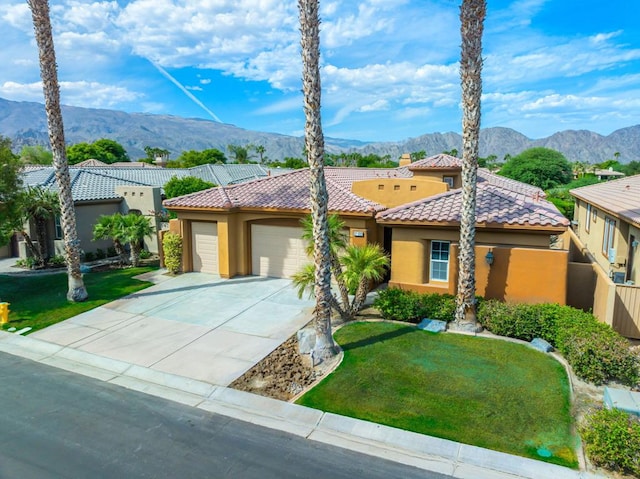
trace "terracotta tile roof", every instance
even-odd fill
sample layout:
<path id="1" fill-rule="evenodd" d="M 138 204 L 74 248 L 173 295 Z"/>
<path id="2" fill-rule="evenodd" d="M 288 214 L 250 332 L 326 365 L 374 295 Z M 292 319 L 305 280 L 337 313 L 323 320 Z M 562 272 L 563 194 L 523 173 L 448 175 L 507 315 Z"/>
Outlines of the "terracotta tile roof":
<path id="1" fill-rule="evenodd" d="M 573 196 L 593 205 L 607 211 L 640 227 L 640 175 L 632 176 L 578 188 L 569 191 Z"/>
<path id="2" fill-rule="evenodd" d="M 413 162 L 406 167 L 411 171 L 438 169 L 458 169 L 462 167 L 462 159 L 446 154 L 439 154 Z"/>
<path id="3" fill-rule="evenodd" d="M 487 168 L 478 168 L 478 184 L 485 182 L 489 184 L 515 192 L 534 197 L 540 197 L 545 198 L 546 196 L 545 192 L 541 189 L 537 187 L 492 173 Z"/>
<path id="4" fill-rule="evenodd" d="M 234 207 L 278 209 L 308 211 L 310 207 L 309 198 L 309 169 L 301 169 L 290 173 L 256 180 L 241 184 L 215 188 L 164 201 L 166 207 L 182 207 L 226 209 Z M 351 192 L 351 184 L 354 180 L 349 181 L 348 177 L 363 179 L 376 172 L 348 171 L 353 169 L 344 169 L 345 176 L 338 175 L 330 168 L 326 168 L 326 181 L 329 198 L 329 210 L 333 212 L 371 213 L 383 210 L 384 206 L 360 197 Z"/>
<path id="5" fill-rule="evenodd" d="M 553 204 L 541 198 L 536 200 L 530 196 L 507 190 L 491 184 L 481 183 L 477 189 L 476 222 L 482 225 L 508 225 L 562 227 L 569 225 L 569 221 L 561 215 Z M 383 222 L 438 223 L 452 223 L 459 224 L 462 205 L 462 191 L 458 189 L 394 208 L 378 213 L 377 219 Z"/>

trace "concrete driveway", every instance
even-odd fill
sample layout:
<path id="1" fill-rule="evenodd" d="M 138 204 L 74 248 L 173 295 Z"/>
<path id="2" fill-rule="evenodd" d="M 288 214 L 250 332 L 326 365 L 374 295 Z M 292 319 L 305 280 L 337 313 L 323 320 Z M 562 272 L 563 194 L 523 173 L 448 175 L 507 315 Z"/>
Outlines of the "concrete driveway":
<path id="1" fill-rule="evenodd" d="M 251 276 L 225 280 L 217 276 L 198 273 L 188 273 L 173 278 L 155 275 L 160 283 L 144 290 L 82 314 L 32 334 L 30 337 L 114 359 L 223 386 L 227 385 L 240 376 L 308 322 L 311 318 L 313 301 L 299 300 L 289 280 Z"/>

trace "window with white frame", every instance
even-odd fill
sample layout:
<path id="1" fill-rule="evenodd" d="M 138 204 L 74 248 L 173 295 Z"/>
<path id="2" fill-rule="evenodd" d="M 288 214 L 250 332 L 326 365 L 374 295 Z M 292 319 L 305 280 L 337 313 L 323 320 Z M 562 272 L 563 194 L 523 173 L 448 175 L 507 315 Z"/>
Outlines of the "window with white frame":
<path id="1" fill-rule="evenodd" d="M 589 233 L 591 221 L 591 204 L 587 204 L 586 212 L 585 231 Z"/>
<path id="2" fill-rule="evenodd" d="M 55 235 L 55 240 L 59 240 L 63 239 L 63 231 L 61 225 L 61 219 L 59 215 L 55 215 L 54 219 Z"/>
<path id="3" fill-rule="evenodd" d="M 449 258 L 450 242 L 446 241 L 431 241 L 430 266 L 430 280 L 448 282 Z"/>
<path id="4" fill-rule="evenodd" d="M 602 251 L 605 256 L 608 256 L 610 248 L 613 248 L 614 244 L 615 229 L 616 221 L 608 217 L 605 217 L 605 226 L 604 230 Z"/>

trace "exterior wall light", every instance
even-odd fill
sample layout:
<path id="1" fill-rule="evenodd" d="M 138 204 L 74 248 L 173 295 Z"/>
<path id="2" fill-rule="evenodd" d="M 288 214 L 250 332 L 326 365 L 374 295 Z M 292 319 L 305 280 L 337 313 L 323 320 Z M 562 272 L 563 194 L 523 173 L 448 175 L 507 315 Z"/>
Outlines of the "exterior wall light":
<path id="1" fill-rule="evenodd" d="M 494 256 L 492 250 L 488 250 L 490 251 L 486 254 L 485 258 L 487 265 L 491 266 L 494 262 Z"/>

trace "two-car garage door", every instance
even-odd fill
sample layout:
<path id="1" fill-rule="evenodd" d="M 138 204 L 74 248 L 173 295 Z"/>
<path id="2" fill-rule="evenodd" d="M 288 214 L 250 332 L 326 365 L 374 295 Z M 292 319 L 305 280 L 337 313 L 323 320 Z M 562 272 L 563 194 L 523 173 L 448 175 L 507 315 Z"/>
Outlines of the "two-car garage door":
<path id="1" fill-rule="evenodd" d="M 215 274 L 219 273 L 218 262 L 218 244 L 217 223 L 211 222 L 191 222 L 192 241 L 193 263 L 193 271 Z"/>
<path id="2" fill-rule="evenodd" d="M 301 239 L 302 229 L 298 227 L 263 225 L 253 224 L 251 228 L 252 269 L 253 275 L 289 278 L 301 269 L 307 263 L 311 262 L 306 253 L 306 242 Z"/>

